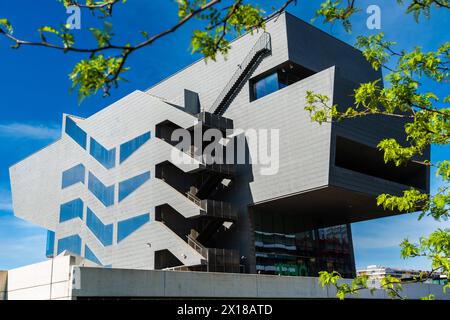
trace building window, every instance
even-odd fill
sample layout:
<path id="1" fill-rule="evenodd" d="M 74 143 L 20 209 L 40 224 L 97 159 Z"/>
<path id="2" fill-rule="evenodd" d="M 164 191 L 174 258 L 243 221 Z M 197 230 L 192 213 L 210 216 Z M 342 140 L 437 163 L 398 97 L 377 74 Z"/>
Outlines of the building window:
<path id="1" fill-rule="evenodd" d="M 127 159 L 132 154 L 143 145 L 150 139 L 150 132 L 148 132 L 131 140 L 120 145 L 120 162 L 121 163 Z"/>
<path id="2" fill-rule="evenodd" d="M 107 246 L 112 245 L 113 229 L 113 224 L 106 225 L 102 223 L 100 219 L 87 207 L 87 215 L 86 224 L 89 229 L 95 236 L 103 245 L 103 246 Z"/>
<path id="3" fill-rule="evenodd" d="M 66 250 L 72 253 L 77 255 L 81 255 L 81 239 L 79 235 L 72 235 L 58 240 L 58 255 L 62 252 Z"/>
<path id="4" fill-rule="evenodd" d="M 324 228 L 305 229 L 305 219 L 300 215 L 277 212 L 260 211 L 254 208 L 253 217 L 255 240 L 256 269 L 259 273 L 277 275 L 306 276 L 317 276 L 320 271 L 337 271 L 345 277 L 354 278 L 354 261 L 350 225 L 341 225 Z"/>
<path id="5" fill-rule="evenodd" d="M 85 246 L 85 258 L 99 265 L 103 265 L 102 264 L 100 261 L 93 252 L 86 244 Z"/>
<path id="6" fill-rule="evenodd" d="M 90 172 L 89 173 L 88 189 L 94 194 L 96 198 L 102 202 L 106 207 L 110 206 L 114 204 L 114 185 L 108 186 L 106 186 Z"/>
<path id="7" fill-rule="evenodd" d="M 118 229 L 117 242 L 119 242 L 127 237 L 132 233 L 145 224 L 150 221 L 150 214 L 146 214 L 140 215 L 132 218 L 121 221 L 118 222 Z"/>
<path id="8" fill-rule="evenodd" d="M 279 73 L 275 72 L 255 82 L 253 90 L 254 90 L 254 100 L 259 99 L 269 94 L 279 90 L 278 74 Z"/>
<path id="9" fill-rule="evenodd" d="M 52 230 L 47 230 L 47 234 L 46 251 L 46 257 L 49 258 L 53 257 L 54 255 L 55 234 L 55 232 L 51 231 Z"/>
<path id="10" fill-rule="evenodd" d="M 99 143 L 94 139 L 91 136 L 90 141 L 90 154 L 100 163 L 106 168 L 109 169 L 113 168 L 115 166 L 115 162 L 116 150 L 115 148 L 108 150 L 105 148 Z"/>
<path id="11" fill-rule="evenodd" d="M 129 195 L 142 185 L 148 180 L 150 179 L 150 172 L 146 172 L 144 173 L 119 183 L 119 202 L 126 198 Z"/>
<path id="12" fill-rule="evenodd" d="M 83 164 L 78 164 L 78 165 L 74 167 L 63 172 L 62 177 L 62 187 L 63 189 L 70 186 L 80 182 L 84 184 L 85 176 L 85 168 Z"/>
<path id="13" fill-rule="evenodd" d="M 66 117 L 65 131 L 68 136 L 69 136 L 78 144 L 84 149 L 86 149 L 87 139 L 87 135 L 70 117 Z"/>
<path id="14" fill-rule="evenodd" d="M 280 66 L 274 69 L 269 72 L 250 80 L 251 94 L 250 92 L 251 101 L 259 99 L 263 97 L 299 81 L 308 77 L 315 73 L 312 71 L 300 66 L 293 63 L 288 63 Z"/>
<path id="15" fill-rule="evenodd" d="M 83 208 L 84 204 L 82 200 L 78 198 L 69 202 L 65 203 L 60 206 L 60 213 L 59 222 L 62 222 L 74 219 L 78 217 L 82 220 L 83 218 Z"/>

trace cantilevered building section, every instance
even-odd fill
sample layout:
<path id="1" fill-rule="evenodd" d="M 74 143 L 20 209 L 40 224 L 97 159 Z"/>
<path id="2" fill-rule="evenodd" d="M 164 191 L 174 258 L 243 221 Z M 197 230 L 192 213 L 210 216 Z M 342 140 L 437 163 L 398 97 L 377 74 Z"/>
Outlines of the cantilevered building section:
<path id="1" fill-rule="evenodd" d="M 381 78 L 381 73 L 373 70 L 359 51 L 286 13 L 267 23 L 267 29 L 235 39 L 226 60 L 219 56 L 216 62 L 200 60 L 145 91 L 136 91 L 85 120 L 64 114 L 61 139 L 10 168 L 14 210 L 17 216 L 48 229 L 47 256 L 51 257 L 66 250 L 86 258 L 99 265 L 117 268 L 162 269 L 307 275 L 316 275 L 319 270 L 337 270 L 347 277 L 355 273 L 350 223 L 384 216 L 389 214 L 376 206 L 375 197 L 384 191 L 397 194 L 411 186 L 429 192 L 429 173 L 425 167 L 413 163 L 398 169 L 385 164 L 375 145 L 384 137 L 403 139 L 403 120 L 373 117 L 319 125 L 311 121 L 308 112 L 304 110 L 306 91 L 328 95 L 331 103 L 346 107 L 352 103 L 352 91 L 361 83 Z M 248 161 L 258 158 L 260 150 L 249 147 L 246 139 L 246 163 L 208 164 L 200 156 L 203 150 L 194 147 L 181 150 L 173 134 L 177 128 L 202 134 L 211 127 L 229 136 L 223 142 L 227 149 L 233 148 L 240 135 L 232 130 L 279 129 L 279 168 L 274 174 L 268 173 L 267 165 Z"/>

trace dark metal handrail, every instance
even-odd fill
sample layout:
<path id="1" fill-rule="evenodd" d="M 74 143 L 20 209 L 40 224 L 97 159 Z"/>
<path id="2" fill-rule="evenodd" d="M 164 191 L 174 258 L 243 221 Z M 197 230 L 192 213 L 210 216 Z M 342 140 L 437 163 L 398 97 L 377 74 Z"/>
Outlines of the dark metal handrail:
<path id="1" fill-rule="evenodd" d="M 209 111 L 212 113 L 216 114 L 220 113 L 222 107 L 227 101 L 232 94 L 235 88 L 234 87 L 243 74 L 248 70 L 255 58 L 258 54 L 271 51 L 271 42 L 270 33 L 264 32 L 258 40 L 240 65 L 230 80 L 215 101 Z"/>

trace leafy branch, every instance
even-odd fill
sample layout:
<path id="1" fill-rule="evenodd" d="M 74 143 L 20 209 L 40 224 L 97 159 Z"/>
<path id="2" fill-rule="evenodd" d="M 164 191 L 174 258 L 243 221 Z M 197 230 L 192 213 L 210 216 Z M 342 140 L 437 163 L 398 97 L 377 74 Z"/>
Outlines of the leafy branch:
<path id="1" fill-rule="evenodd" d="M 207 23 L 204 30 L 194 30 L 191 43 L 193 53 L 201 53 L 205 58 L 215 60 L 218 52 L 226 55 L 229 49 L 228 35 L 235 36 L 259 28 L 263 28 L 267 20 L 282 13 L 291 3 L 296 3 L 296 0 L 286 0 L 280 8 L 265 16 L 265 12 L 256 5 L 247 4 L 242 0 L 177 0 L 179 21 L 169 28 L 159 33 L 152 35 L 144 31 L 140 32 L 145 39 L 135 44 L 114 44 L 114 35 L 111 22 L 104 21 L 104 29 L 89 28 L 98 45 L 91 47 L 76 46 L 74 34 L 65 26 L 58 30 L 47 25 L 38 29 L 41 42 L 22 39 L 13 35 L 13 25 L 6 19 L 0 19 L 0 36 L 4 36 L 13 43 L 10 47 L 17 49 L 26 46 L 40 47 L 62 51 L 66 53 L 72 52 L 89 54 L 88 58 L 82 60 L 76 64 L 69 77 L 72 82 L 71 91 L 78 89 L 79 102 L 101 89 L 106 96 L 110 94 L 110 88 L 118 86 L 118 82 L 125 80 L 121 75 L 130 69 L 125 66 L 128 58 L 131 54 L 152 44 L 156 41 L 176 31 L 190 21 L 196 19 Z M 106 16 L 110 16 L 114 5 L 120 2 L 125 4 L 126 0 L 107 0 L 97 1 L 87 0 L 82 3 L 78 1 L 62 0 L 64 6 L 75 6 L 101 12 Z M 51 41 L 47 39 L 47 35 L 52 35 L 51 40 L 55 39 L 59 41 Z"/>
<path id="2" fill-rule="evenodd" d="M 319 272 L 319 282 L 322 286 L 328 288 L 333 287 L 336 291 L 336 297 L 341 300 L 345 299 L 346 296 L 351 295 L 357 295 L 361 292 L 367 290 L 372 296 L 378 288 L 374 286 L 369 287 L 368 283 L 369 277 L 367 274 L 361 274 L 354 278 L 350 283 L 346 282 L 344 278 L 342 278 L 341 274 L 335 271 L 330 272 L 324 271 Z M 385 291 L 390 298 L 403 300 L 407 299 L 407 296 L 403 295 L 403 285 L 408 284 L 412 284 L 423 283 L 429 279 L 433 279 L 433 276 L 437 274 L 438 271 L 443 269 L 441 266 L 428 272 L 421 272 L 419 276 L 415 276 L 411 279 L 400 279 L 390 275 L 382 277 L 379 281 L 379 289 Z M 421 298 L 423 300 L 434 300 L 434 295 L 431 294 Z M 450 285 L 446 284 L 443 289 L 444 293 Z"/>
<path id="3" fill-rule="evenodd" d="M 321 17 L 325 23 L 333 23 L 339 21 L 347 32 L 351 32 L 352 26 L 350 19 L 354 14 L 362 10 L 358 8 L 356 0 L 325 0 L 316 11 L 315 17 L 311 20 L 313 21 Z M 406 14 L 412 13 L 417 23 L 421 15 L 427 18 L 430 18 L 432 8 L 438 8 L 448 9 L 450 8 L 450 4 L 449 0 L 408 0 L 407 3 Z M 397 0 L 397 4 L 404 4 L 406 0 Z"/>
<path id="4" fill-rule="evenodd" d="M 450 100 L 450 96 L 439 97 L 433 92 L 421 92 L 422 79 L 427 79 L 439 83 L 450 83 L 450 42 L 442 43 L 436 51 L 424 52 L 419 46 L 408 52 L 395 50 L 395 42 L 385 40 L 383 33 L 366 37 L 358 36 L 356 46 L 360 48 L 365 58 L 375 70 L 383 69 L 388 86 L 383 87 L 381 79 L 359 85 L 353 92 L 354 103 L 346 108 L 330 103 L 329 97 L 311 91 L 307 92 L 305 111 L 309 112 L 312 120 L 319 123 L 330 122 L 349 121 L 354 118 L 378 115 L 403 119 L 406 141 L 402 142 L 389 138 L 381 140 L 376 147 L 384 154 L 384 162 L 402 166 L 412 162 L 436 169 L 436 174 L 443 184 L 433 196 L 413 188 L 404 191 L 402 195 L 381 194 L 377 198 L 377 204 L 386 210 L 403 213 L 420 211 L 419 220 L 426 215 L 439 221 L 448 219 L 450 210 L 450 160 L 444 160 L 432 164 L 426 153 L 432 145 L 448 146 L 450 142 L 450 108 L 446 106 Z M 438 229 L 427 237 L 422 237 L 416 245 L 404 240 L 401 244 L 401 258 L 425 257 L 431 261 L 432 272 L 424 273 L 412 282 L 422 282 L 432 277 L 433 273 L 440 271 L 450 279 L 450 229 Z M 339 272 L 320 272 L 320 280 L 323 286 L 334 286 L 337 291 L 337 296 L 342 299 L 348 294 L 355 294 L 359 291 L 367 288 L 367 278 L 359 275 L 349 284 L 341 281 Z M 323 16 L 326 22 L 342 20 L 347 31 L 350 24 L 348 19 L 356 10 L 353 1 L 347 3 L 347 8 L 342 7 L 341 1 L 326 1 L 316 15 Z M 421 14 L 429 18 L 431 8 L 450 9 L 449 2 L 445 0 L 436 1 L 430 0 L 413 0 L 408 3 L 407 13 L 412 13 L 417 22 Z M 381 287 L 386 290 L 391 297 L 402 298 L 400 280 L 390 277 L 382 279 Z M 431 295 L 423 299 L 433 299 Z M 449 283 L 443 289 L 450 288 Z"/>
<path id="5" fill-rule="evenodd" d="M 77 7 L 84 9 L 88 9 L 93 13 L 96 11 L 100 11 L 103 15 L 105 17 L 112 16 L 112 13 L 114 5 L 120 2 L 124 3 L 128 0 L 98 0 L 100 1 L 87 0 L 83 3 L 79 2 L 80 1 L 68 0 L 58 0 L 58 1 L 63 3 L 63 4 L 66 8 L 70 6 Z"/>

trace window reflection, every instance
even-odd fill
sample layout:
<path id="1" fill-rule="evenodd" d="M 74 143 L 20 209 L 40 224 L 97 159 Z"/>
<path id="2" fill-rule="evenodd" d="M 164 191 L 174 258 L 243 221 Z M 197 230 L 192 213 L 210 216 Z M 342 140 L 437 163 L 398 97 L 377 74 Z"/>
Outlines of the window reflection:
<path id="1" fill-rule="evenodd" d="M 115 148 L 108 150 L 105 148 L 93 138 L 90 138 L 90 154 L 100 163 L 106 168 L 109 169 L 113 168 L 115 166 L 115 162 L 116 150 Z"/>
<path id="2" fill-rule="evenodd" d="M 350 228 L 346 225 L 342 225 L 303 231 L 301 216 L 297 215 L 278 214 L 265 212 L 261 213 L 254 213 L 255 237 L 256 265 L 257 272 L 265 274 L 274 274 L 300 276 L 317 276 L 319 271 L 338 271 L 345 277 L 351 277 L 355 274 L 354 267 L 353 252 L 351 244 Z"/>
<path id="3" fill-rule="evenodd" d="M 114 204 L 114 185 L 108 186 L 106 186 L 97 178 L 90 172 L 89 173 L 88 189 L 94 194 L 96 198 L 102 202 L 106 207 L 110 206 Z"/>
<path id="4" fill-rule="evenodd" d="M 256 100 L 297 82 L 310 76 L 315 73 L 314 72 L 296 64 L 292 63 L 286 63 L 279 66 L 273 70 L 267 73 L 250 80 L 250 85 L 251 91 L 250 95 L 252 101 Z"/>
<path id="5" fill-rule="evenodd" d="M 150 132 L 148 132 L 131 140 L 120 145 L 120 164 L 124 161 L 130 156 L 146 142 L 150 139 Z"/>
<path id="6" fill-rule="evenodd" d="M 150 179 L 150 172 L 146 172 L 144 173 L 126 180 L 119 183 L 119 202 L 121 201 Z"/>
<path id="7" fill-rule="evenodd" d="M 59 254 L 64 251 L 66 250 L 77 255 L 81 255 L 81 239 L 79 235 L 72 235 L 58 240 L 58 248 L 57 253 Z"/>
<path id="8" fill-rule="evenodd" d="M 84 204 L 82 200 L 78 198 L 69 202 L 60 205 L 60 211 L 59 222 L 62 222 L 70 220 L 77 218 L 83 219 L 83 208 Z"/>
<path id="9" fill-rule="evenodd" d="M 79 182 L 84 183 L 85 177 L 85 168 L 83 164 L 78 164 L 78 165 L 71 168 L 63 172 L 62 177 L 62 187 L 63 189 Z"/>
<path id="10" fill-rule="evenodd" d="M 254 97 L 255 99 L 259 99 L 267 95 L 280 89 L 279 87 L 278 78 L 278 73 L 274 73 L 269 75 L 261 79 L 254 83 Z"/>
<path id="11" fill-rule="evenodd" d="M 118 222 L 118 229 L 117 242 L 121 241 L 127 237 L 132 233 L 145 224 L 150 221 L 150 216 L 147 212 L 147 214 L 145 214 L 134 217 L 121 221 Z"/>
<path id="12" fill-rule="evenodd" d="M 86 149 L 87 137 L 87 136 L 86 132 L 81 129 L 76 123 L 74 120 L 69 117 L 66 117 L 65 130 L 66 134 L 69 136 L 78 144 L 84 149 Z"/>
<path id="13" fill-rule="evenodd" d="M 102 221 L 87 207 L 87 215 L 86 224 L 89 229 L 103 245 L 103 246 L 107 246 L 112 245 L 113 229 L 113 224 L 106 225 L 102 223 Z"/>
<path id="14" fill-rule="evenodd" d="M 101 266 L 103 264 L 100 261 L 91 249 L 86 245 L 85 246 L 85 258 Z"/>
<path id="15" fill-rule="evenodd" d="M 52 230 L 47 230 L 47 234 L 46 251 L 46 257 L 50 258 L 53 257 L 54 253 L 55 236 L 55 232 L 51 231 Z"/>

